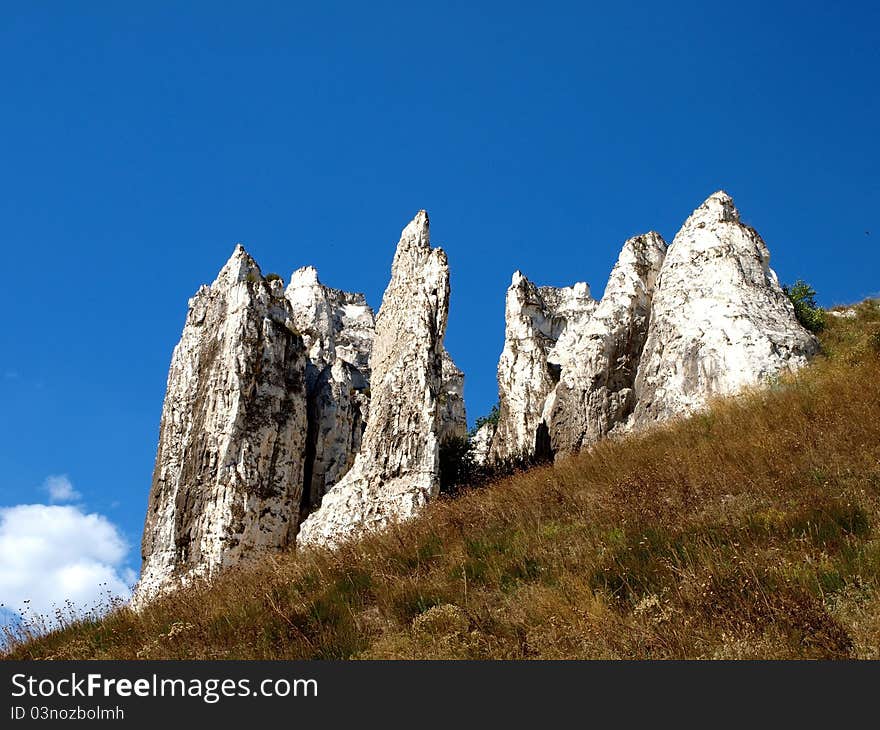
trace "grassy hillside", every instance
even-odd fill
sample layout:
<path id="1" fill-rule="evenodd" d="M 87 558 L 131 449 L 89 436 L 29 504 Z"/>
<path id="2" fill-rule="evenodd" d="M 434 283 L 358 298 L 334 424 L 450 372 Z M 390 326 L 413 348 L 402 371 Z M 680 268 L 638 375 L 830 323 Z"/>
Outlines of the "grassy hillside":
<path id="1" fill-rule="evenodd" d="M 40 638 L 19 637 L 8 657 L 27 658 L 880 658 L 880 306 L 870 302 L 859 305 L 857 319 L 830 318 L 822 339 L 826 355 L 801 375 L 750 395 L 717 403 L 710 412 L 636 438 L 606 444 L 550 467 L 537 468 L 453 499 L 439 500 L 418 520 L 331 552 L 296 558 L 290 554 L 226 573 L 212 585 L 189 588 L 158 601 L 140 615 L 120 607 L 102 619 L 76 622 Z"/>

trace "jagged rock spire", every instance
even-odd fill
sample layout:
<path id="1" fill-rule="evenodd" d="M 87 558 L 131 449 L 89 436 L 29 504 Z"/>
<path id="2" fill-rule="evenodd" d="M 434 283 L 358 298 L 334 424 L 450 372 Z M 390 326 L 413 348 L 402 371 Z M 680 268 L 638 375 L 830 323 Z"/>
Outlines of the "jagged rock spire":
<path id="1" fill-rule="evenodd" d="M 305 480 L 302 510 L 304 515 L 316 508 L 325 493 L 349 470 L 360 447 L 369 409 L 369 364 L 374 334 L 374 315 L 363 294 L 347 292 L 322 285 L 315 267 L 307 266 L 293 272 L 285 292 L 294 325 L 302 335 L 308 356 L 306 379 L 308 410 L 308 433 L 305 460 Z"/>
<path id="2" fill-rule="evenodd" d="M 209 576 L 223 566 L 289 545 L 295 537 L 302 485 L 306 434 L 305 361 L 302 339 L 292 330 L 288 308 L 279 288 L 266 283 L 253 259 L 239 244 L 211 287 L 203 286 L 191 300 L 183 334 L 172 356 L 160 429 L 160 437 L 142 543 L 143 570 L 133 603 L 139 604 L 193 576 Z"/>
<path id="3" fill-rule="evenodd" d="M 443 345 L 449 301 L 449 269 L 443 249 L 430 247 L 428 215 L 422 210 L 403 231 L 392 264 L 391 279 L 376 320 L 376 333 L 373 346 L 370 414 L 360 451 L 350 471 L 325 495 L 321 507 L 302 524 L 298 541 L 299 545 L 332 544 L 369 529 L 411 516 L 439 491 L 439 443 L 441 427 L 439 400 L 442 385 Z"/>
<path id="4" fill-rule="evenodd" d="M 559 365 L 549 361 L 551 351 L 569 327 L 578 329 L 588 320 L 596 306 L 586 283 L 579 283 L 567 288 L 537 287 L 517 270 L 507 291 L 505 313 L 505 342 L 498 366 L 499 404 L 500 415 L 489 452 L 488 460 L 501 460 L 549 448 L 545 410 L 546 401 L 558 382 Z"/>
<path id="5" fill-rule="evenodd" d="M 666 245 L 659 233 L 651 232 L 626 241 L 612 272 L 600 303 L 583 327 L 567 329 L 568 336 L 555 357 L 560 361 L 561 379 L 553 394 L 548 420 L 553 453 L 559 455 L 576 451 L 598 439 L 626 420 L 635 405 L 634 384 L 638 365 L 646 337 L 653 294 L 666 251 Z"/>

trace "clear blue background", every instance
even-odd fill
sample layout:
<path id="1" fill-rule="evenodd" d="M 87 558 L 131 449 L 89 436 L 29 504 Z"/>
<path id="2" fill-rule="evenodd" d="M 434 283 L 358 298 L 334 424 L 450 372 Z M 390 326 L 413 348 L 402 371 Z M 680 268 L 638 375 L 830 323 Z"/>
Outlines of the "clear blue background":
<path id="1" fill-rule="evenodd" d="M 466 397 L 471 419 L 489 410 L 496 397 L 495 366 L 502 346 L 504 292 L 516 267 L 540 284 L 564 285 L 587 279 L 598 297 L 624 238 L 654 228 L 670 240 L 687 215 L 711 192 L 724 187 L 769 244 L 780 279 L 809 279 L 826 305 L 857 300 L 880 290 L 878 202 L 878 11 L 875 3 L 751 2 L 727 3 L 305 3 L 251 2 L 5 2 L 0 10 L 0 222 L 4 254 L 0 307 L 0 505 L 46 501 L 39 487 L 48 474 L 68 474 L 89 508 L 105 513 L 137 544 L 145 509 L 170 354 L 183 326 L 188 298 L 220 268 L 240 240 L 269 273 L 315 264 L 325 284 L 363 292 L 378 307 L 399 231 L 422 206 L 431 214 L 433 241 L 446 247 L 454 273 L 447 346 L 467 375 Z"/>

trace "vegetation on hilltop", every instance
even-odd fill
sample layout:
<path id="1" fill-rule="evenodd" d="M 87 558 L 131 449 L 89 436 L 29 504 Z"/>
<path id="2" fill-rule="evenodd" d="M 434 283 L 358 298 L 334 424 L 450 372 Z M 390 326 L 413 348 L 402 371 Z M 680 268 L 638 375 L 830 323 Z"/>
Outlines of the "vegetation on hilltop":
<path id="1" fill-rule="evenodd" d="M 829 317 L 821 336 L 824 353 L 811 367 L 764 390 L 717 402 L 708 412 L 627 440 L 606 440 L 588 452 L 435 502 L 416 520 L 331 551 L 301 556 L 286 554 L 226 572 L 210 585 L 195 585 L 156 601 L 139 615 L 119 606 L 102 618 L 73 621 L 46 635 L 22 629 L 13 639 L 7 658 L 268 658 L 880 658 L 880 305 L 865 301 L 852 319 Z"/>

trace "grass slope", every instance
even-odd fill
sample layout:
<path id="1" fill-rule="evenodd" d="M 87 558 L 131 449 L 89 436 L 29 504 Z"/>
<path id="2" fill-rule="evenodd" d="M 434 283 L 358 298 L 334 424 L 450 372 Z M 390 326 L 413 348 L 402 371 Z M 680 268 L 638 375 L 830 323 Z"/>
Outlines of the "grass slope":
<path id="1" fill-rule="evenodd" d="M 102 618 L 70 622 L 45 636 L 19 633 L 6 658 L 807 658 L 880 657 L 880 306 L 866 301 L 855 319 L 831 318 L 822 339 L 826 355 L 801 374 L 759 392 L 716 403 L 709 412 L 638 437 L 609 442 L 550 467 L 533 469 L 454 499 L 438 500 L 417 520 L 330 552 L 299 557 L 284 553 L 257 565 L 228 571 L 211 585 L 194 586 L 160 600 L 138 615 L 121 606 Z"/>

